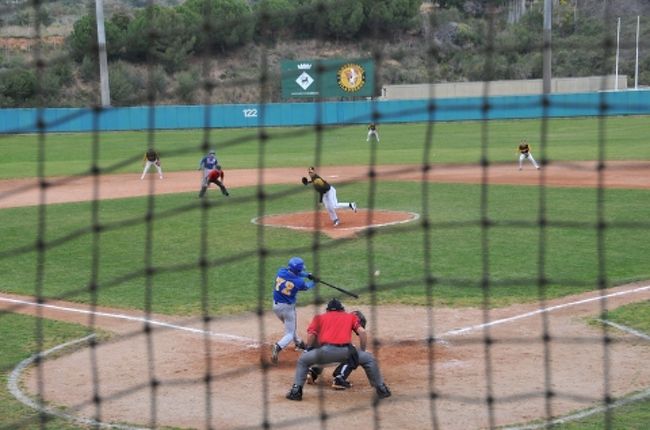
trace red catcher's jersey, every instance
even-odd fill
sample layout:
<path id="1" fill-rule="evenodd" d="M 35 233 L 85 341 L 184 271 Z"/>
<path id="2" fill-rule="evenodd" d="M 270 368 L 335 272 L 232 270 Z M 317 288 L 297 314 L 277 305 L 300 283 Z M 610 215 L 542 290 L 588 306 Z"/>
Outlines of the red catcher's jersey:
<path id="1" fill-rule="evenodd" d="M 328 343 L 333 344 L 346 344 L 351 343 L 351 335 L 352 331 L 356 331 L 360 326 L 359 320 L 356 315 L 342 311 L 329 311 L 324 314 L 315 316 L 308 327 L 307 332 L 311 334 L 315 334 L 320 344 Z"/>

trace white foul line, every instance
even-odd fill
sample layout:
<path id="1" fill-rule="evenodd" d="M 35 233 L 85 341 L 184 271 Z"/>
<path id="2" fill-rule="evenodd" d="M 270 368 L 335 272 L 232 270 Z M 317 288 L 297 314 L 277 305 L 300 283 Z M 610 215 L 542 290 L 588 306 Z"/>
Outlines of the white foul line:
<path id="1" fill-rule="evenodd" d="M 142 428 L 117 424 L 110 424 L 87 418 L 80 417 L 66 413 L 55 408 L 46 406 L 39 402 L 35 401 L 25 394 L 20 388 L 18 382 L 23 371 L 31 365 L 37 360 L 41 360 L 51 354 L 70 346 L 87 342 L 95 337 L 95 333 L 83 338 L 67 342 L 54 347 L 46 351 L 35 354 L 19 363 L 13 370 L 9 376 L 7 386 L 12 395 L 19 401 L 25 405 L 34 409 L 42 413 L 46 413 L 68 421 L 75 422 L 87 426 L 119 429 L 124 430 L 138 430 Z"/>
<path id="2" fill-rule="evenodd" d="M 13 395 L 20 401 L 31 407 L 66 419 L 98 426 L 130 430 L 139 428 L 104 423 L 77 417 L 55 410 L 41 406 L 22 393 L 18 387 L 19 376 L 25 368 L 34 362 L 38 357 L 42 357 L 70 345 L 86 341 L 95 335 L 91 335 L 85 338 L 63 344 L 40 354 L 36 354 L 20 363 L 14 370 L 9 379 L 8 386 Z M 167 328 L 201 334 L 224 339 L 258 343 L 252 339 L 234 335 L 218 333 L 132 316 L 85 310 L 54 305 L 33 303 L 33 302 L 0 297 L 0 300 L 14 303 L 85 314 L 93 313 L 98 316 L 147 323 Z M 490 326 L 499 325 L 540 314 L 608 298 L 640 292 L 650 289 L 649 285 L 622 291 L 544 308 L 511 317 L 449 331 L 441 335 L 441 337 L 459 335 Z M 576 420 L 584 417 L 650 397 L 650 389 L 613 403 L 611 405 L 594 408 L 562 418 L 558 418 L 552 422 L 520 427 L 507 427 L 511 430 L 532 430 L 544 428 L 550 425 Z M 644 334 L 608 321 L 602 321 L 623 330 L 649 340 L 650 338 Z"/>
<path id="3" fill-rule="evenodd" d="M 473 331 L 491 326 L 507 323 L 526 318 L 543 313 L 550 312 L 582 304 L 605 299 L 644 291 L 650 289 L 650 285 L 649 285 L 627 290 L 599 296 L 567 303 L 542 308 L 526 313 L 506 318 L 500 319 L 477 325 L 456 329 L 443 333 L 440 337 L 460 335 Z"/>
<path id="4" fill-rule="evenodd" d="M 598 319 L 597 321 L 614 327 L 622 331 L 644 339 L 650 342 L 650 336 L 642 332 L 636 330 L 630 327 L 625 326 L 608 320 Z"/>
<path id="5" fill-rule="evenodd" d="M 232 341 L 247 343 L 250 346 L 259 346 L 259 342 L 251 338 L 234 335 L 230 334 L 218 333 L 201 329 L 183 326 L 164 322 L 141 317 L 136 317 L 122 314 L 110 313 L 80 309 L 68 307 L 49 304 L 41 304 L 28 301 L 0 297 L 0 301 L 2 301 L 30 306 L 39 307 L 67 312 L 84 314 L 88 315 L 92 314 L 101 317 L 146 323 L 155 326 L 163 327 L 175 330 L 184 331 Z"/>

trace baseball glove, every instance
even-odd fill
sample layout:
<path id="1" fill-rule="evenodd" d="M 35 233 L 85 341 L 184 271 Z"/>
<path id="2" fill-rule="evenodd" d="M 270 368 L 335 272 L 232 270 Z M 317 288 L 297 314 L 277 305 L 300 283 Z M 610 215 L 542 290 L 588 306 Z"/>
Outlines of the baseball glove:
<path id="1" fill-rule="evenodd" d="M 361 326 L 365 329 L 367 322 L 366 318 L 362 312 L 358 310 L 356 310 L 352 312 L 352 314 L 356 315 L 359 320 Z"/>
<path id="2" fill-rule="evenodd" d="M 304 185 L 308 185 L 309 182 L 307 178 L 306 177 L 302 177 L 301 180 L 303 184 Z"/>
<path id="3" fill-rule="evenodd" d="M 156 160 L 158 161 L 155 161 L 155 164 L 158 166 L 162 165 L 161 164 L 160 160 Z"/>

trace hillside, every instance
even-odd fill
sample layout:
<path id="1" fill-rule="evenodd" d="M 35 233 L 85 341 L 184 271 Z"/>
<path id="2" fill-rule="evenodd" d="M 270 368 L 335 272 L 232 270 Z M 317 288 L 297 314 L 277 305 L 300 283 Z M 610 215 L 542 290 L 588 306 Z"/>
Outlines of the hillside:
<path id="1" fill-rule="evenodd" d="M 317 37 L 309 37 L 309 19 L 321 19 L 297 12 L 290 26 L 285 22 L 269 37 L 262 36 L 257 22 L 250 38 L 208 50 L 190 46 L 204 35 L 193 33 L 187 43 L 173 33 L 154 48 L 145 45 L 140 51 L 133 51 L 143 37 L 127 39 L 137 18 L 145 15 L 146 0 L 104 0 L 107 24 L 112 104 L 117 105 L 142 105 L 152 98 L 159 104 L 232 103 L 280 100 L 279 62 L 284 59 L 349 58 L 375 58 L 377 67 L 377 89 L 386 84 L 540 78 L 542 71 L 542 0 L 507 0 L 498 8 L 487 7 L 488 3 L 480 0 L 423 2 L 407 25 L 382 32 L 364 30 L 363 24 L 357 33 L 333 33 L 329 27 Z M 87 106 L 98 102 L 98 79 L 96 53 L 79 50 L 79 37 L 91 37 L 92 26 L 80 33 L 72 27 L 81 20 L 95 17 L 73 0 L 57 0 L 45 3 L 40 9 L 41 25 L 33 26 L 35 13 L 29 0 L 13 0 L 0 9 L 0 106 Z M 650 85 L 650 25 L 645 17 L 650 15 L 650 2 L 639 0 L 614 1 L 588 0 L 556 1 L 554 12 L 553 64 L 554 76 L 585 76 L 614 73 L 616 17 L 622 16 L 619 73 L 634 79 L 636 14 L 641 14 L 640 85 Z M 180 0 L 154 2 L 166 14 L 186 3 Z M 35 55 L 46 62 L 42 77 L 32 66 Z M 295 5 L 306 4 L 313 0 L 264 0 Z M 260 80 L 263 73 L 269 77 L 262 93 Z M 123 26 L 110 33 L 112 23 Z M 170 21 L 161 21 L 162 32 Z M 261 3 L 255 0 L 252 11 Z M 343 13 L 341 19 L 352 19 Z M 363 4 L 369 0 L 353 0 Z M 92 39 L 81 42 L 92 44 Z"/>

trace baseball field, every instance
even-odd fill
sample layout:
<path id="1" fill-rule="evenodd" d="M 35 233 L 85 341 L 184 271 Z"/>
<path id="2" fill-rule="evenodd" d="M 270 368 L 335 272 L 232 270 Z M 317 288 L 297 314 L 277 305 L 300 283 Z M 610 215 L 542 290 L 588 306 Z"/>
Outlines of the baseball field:
<path id="1" fill-rule="evenodd" d="M 77 428 L 111 425 L 115 428 L 307 428 L 353 424 L 359 428 L 533 428 L 556 421 L 559 428 L 643 428 L 650 419 L 650 353 L 650 156 L 648 116 L 606 118 L 379 125 L 380 144 L 366 143 L 364 125 L 324 128 L 287 128 L 30 135 L 0 136 L 0 274 L 0 364 L 0 428 Z M 269 364 L 269 348 L 282 334 L 282 325 L 270 310 L 275 271 L 295 255 L 303 256 L 309 269 L 328 282 L 360 295 L 356 300 L 324 285 L 299 295 L 298 325 L 300 333 L 331 296 L 341 299 L 347 310 L 360 309 L 368 316 L 371 346 L 394 396 L 377 404 L 361 368 L 352 374 L 353 388 L 340 392 L 329 389 L 327 373 L 319 385 L 306 386 L 302 403 L 285 400 L 299 352 L 285 350 L 277 367 Z M 331 228 L 313 190 L 299 182 L 310 164 L 317 166 L 322 176 L 336 186 L 339 201 L 356 201 L 360 211 L 341 211 L 341 226 Z M 213 188 L 200 200 L 198 161 L 210 148 L 215 148 L 231 193 L 227 198 Z M 165 179 L 152 172 L 141 182 L 142 157 L 150 141 L 160 153 Z M 525 136 L 542 168 L 539 172 L 527 163 L 518 171 L 516 145 Z M 30 364 L 30 355 L 79 340 Z M 387 214 L 403 214 L 394 220 L 381 218 Z"/>

